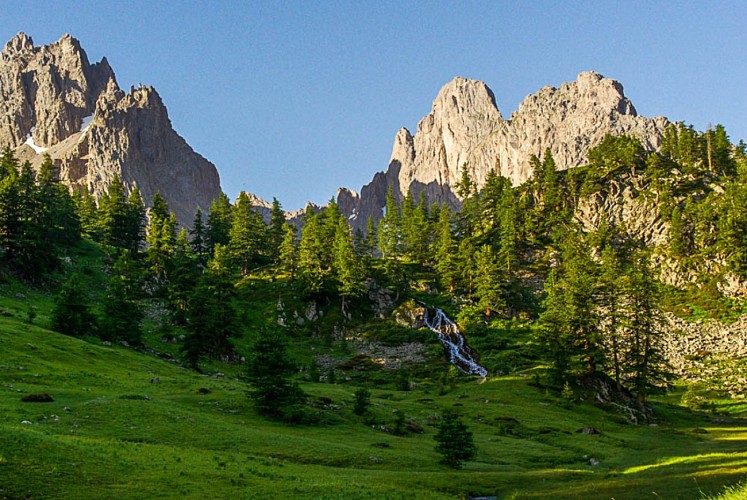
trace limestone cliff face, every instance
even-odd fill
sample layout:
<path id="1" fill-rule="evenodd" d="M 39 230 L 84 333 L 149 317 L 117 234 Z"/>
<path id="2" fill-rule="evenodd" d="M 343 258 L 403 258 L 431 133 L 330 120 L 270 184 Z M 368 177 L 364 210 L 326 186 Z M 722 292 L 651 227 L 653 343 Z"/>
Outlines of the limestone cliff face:
<path id="1" fill-rule="evenodd" d="M 482 82 L 458 77 L 444 86 L 434 101 L 431 112 L 420 121 L 414 135 L 402 128 L 396 135 L 389 167 L 386 172 L 376 174 L 372 182 L 363 187 L 354 207 L 359 225 L 364 223 L 368 216 L 380 217 L 388 187 L 403 197 L 409 189 L 416 196 L 423 190 L 429 202 L 440 202 L 458 206 L 459 202 L 452 188 L 459 181 L 462 165 L 467 165 L 474 180 L 481 187 L 488 172 L 493 169 L 516 184 L 526 181 L 532 173 L 529 161 L 532 154 L 539 155 L 550 149 L 560 169 L 572 168 L 586 163 L 588 150 L 599 143 L 607 134 L 636 136 L 648 149 L 657 149 L 667 120 L 662 117 L 651 119 L 638 116 L 619 83 L 592 72 L 580 74 L 576 81 L 563 84 L 560 88 L 546 87 L 526 98 L 508 120 L 504 119 L 496 106 L 493 92 Z"/>
<path id="2" fill-rule="evenodd" d="M 127 93 L 120 89 L 106 59 L 92 65 L 77 40 L 66 35 L 52 45 L 35 47 L 31 39 L 22 33 L 8 42 L 0 55 L 0 146 L 14 148 L 20 160 L 29 160 L 35 167 L 40 164 L 45 153 L 50 155 L 59 168 L 61 180 L 72 188 L 90 189 L 97 198 L 106 191 L 111 180 L 117 175 L 122 179 L 128 191 L 137 186 L 148 204 L 157 190 L 161 192 L 182 225 L 191 224 L 196 208 L 208 209 L 212 200 L 220 193 L 219 177 L 215 166 L 197 153 L 173 130 L 166 108 L 157 92 L 151 87 L 142 86 Z"/>

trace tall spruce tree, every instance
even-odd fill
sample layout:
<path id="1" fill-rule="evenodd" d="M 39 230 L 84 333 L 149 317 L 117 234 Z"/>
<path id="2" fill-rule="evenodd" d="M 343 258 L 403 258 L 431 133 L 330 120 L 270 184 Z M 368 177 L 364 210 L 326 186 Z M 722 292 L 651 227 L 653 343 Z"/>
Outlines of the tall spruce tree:
<path id="1" fill-rule="evenodd" d="M 378 247 L 383 258 L 394 259 L 398 258 L 400 254 L 401 234 L 401 219 L 399 206 L 397 204 L 392 188 L 390 187 L 387 192 L 386 199 L 385 212 L 383 218 L 379 221 L 378 230 Z"/>
<path id="2" fill-rule="evenodd" d="M 249 397 L 253 400 L 256 410 L 261 414 L 290 423 L 296 423 L 303 420 L 303 411 L 306 395 L 292 379 L 293 374 L 297 372 L 297 368 L 288 355 L 287 350 L 287 340 L 280 331 L 272 330 L 261 330 L 250 351 L 251 355 L 247 358 L 245 377 L 252 385 L 253 389 L 249 391 Z"/>
<path id="3" fill-rule="evenodd" d="M 279 202 L 275 197 L 273 199 L 270 216 L 269 226 L 267 232 L 267 252 L 272 262 L 277 263 L 279 259 L 280 249 L 285 233 L 284 229 L 286 224 L 285 219 L 285 215 Z"/>
<path id="4" fill-rule="evenodd" d="M 87 287 L 78 274 L 73 273 L 66 281 L 55 298 L 55 304 L 51 316 L 51 328 L 58 332 L 79 337 L 92 334 L 96 329 L 95 317 L 90 310 L 90 302 L 87 291 Z"/>
<path id="5" fill-rule="evenodd" d="M 298 248 L 296 238 L 296 232 L 295 227 L 289 224 L 284 224 L 284 236 L 280 247 L 279 254 L 280 267 L 289 277 L 291 281 L 295 280 L 299 262 Z"/>
<path id="6" fill-rule="evenodd" d="M 365 290 L 365 275 L 362 263 L 357 257 L 354 249 L 350 227 L 344 218 L 338 218 L 338 226 L 334 241 L 334 267 L 338 288 L 338 293 L 341 298 L 341 306 L 343 314 L 345 314 L 348 300 L 356 298 L 361 296 Z"/>
<path id="7" fill-rule="evenodd" d="M 229 199 L 224 193 L 220 193 L 218 198 L 212 202 L 207 221 L 207 227 L 208 253 L 212 254 L 216 244 L 227 245 L 229 241 L 229 233 L 232 226 L 232 206 Z"/>

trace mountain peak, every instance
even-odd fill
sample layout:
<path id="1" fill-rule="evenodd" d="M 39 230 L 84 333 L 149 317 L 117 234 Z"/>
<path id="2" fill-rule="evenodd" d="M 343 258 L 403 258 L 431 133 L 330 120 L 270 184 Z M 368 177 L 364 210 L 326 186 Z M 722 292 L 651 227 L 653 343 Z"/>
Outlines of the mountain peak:
<path id="1" fill-rule="evenodd" d="M 362 188 L 359 201 L 347 196 L 347 205 L 353 205 L 359 221 L 371 216 L 380 217 L 387 190 L 391 187 L 401 198 L 409 191 L 415 196 L 424 193 L 429 203 L 444 203 L 457 207 L 460 203 L 453 188 L 461 177 L 461 170 L 466 164 L 477 186 L 482 186 L 489 172 L 493 170 L 518 185 L 532 176 L 531 155 L 542 156 L 549 148 L 560 170 L 586 164 L 588 151 L 599 143 L 607 134 L 618 135 L 626 134 L 636 136 L 648 150 L 658 149 L 667 120 L 662 117 L 652 119 L 638 116 L 632 104 L 625 96 L 620 83 L 593 71 L 579 73 L 574 81 L 563 83 L 559 87 L 547 86 L 526 97 L 508 121 L 504 120 L 495 103 L 494 94 L 484 82 L 457 76 L 441 88 L 433 103 L 431 112 L 420 120 L 414 137 L 405 129 L 400 129 L 395 138 L 389 167 L 386 173 L 377 173 L 369 184 Z"/>
<path id="2" fill-rule="evenodd" d="M 32 38 L 28 36 L 23 32 L 19 32 L 19 33 L 9 40 L 4 47 L 3 54 L 11 55 L 22 51 L 27 50 L 33 49 L 33 42 Z"/>
<path id="3" fill-rule="evenodd" d="M 440 110 L 450 110 L 453 112 L 462 112 L 479 108 L 492 108 L 492 111 L 500 114 L 495 101 L 495 97 L 492 91 L 483 81 L 465 78 L 457 76 L 441 88 L 436 98 L 433 103 L 433 111 L 436 112 Z"/>
<path id="4" fill-rule="evenodd" d="M 20 33 L 7 43 L 0 59 L 0 82 L 11 82 L 0 89 L 0 148 L 8 146 L 15 149 L 20 161 L 29 160 L 36 168 L 42 161 L 41 151 L 49 154 L 59 168 L 61 181 L 74 189 L 90 189 L 97 198 L 106 192 L 112 179 L 120 177 L 128 191 L 137 186 L 147 202 L 159 190 L 183 226 L 188 226 L 192 222 L 196 206 L 207 209 L 220 192 L 219 178 L 214 165 L 198 154 L 174 131 L 161 97 L 153 87 L 141 85 L 127 93 L 120 89 L 107 59 L 91 65 L 78 40 L 67 33 L 51 45 L 34 48 L 30 37 Z"/>

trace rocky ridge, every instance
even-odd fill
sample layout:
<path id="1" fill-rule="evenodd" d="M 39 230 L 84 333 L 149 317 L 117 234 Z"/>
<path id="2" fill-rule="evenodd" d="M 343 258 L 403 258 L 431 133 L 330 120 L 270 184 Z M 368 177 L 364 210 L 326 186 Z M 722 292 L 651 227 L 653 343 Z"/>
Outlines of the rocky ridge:
<path id="1" fill-rule="evenodd" d="M 489 171 L 493 169 L 517 185 L 527 180 L 533 174 L 529 162 L 531 154 L 540 155 L 549 147 L 560 170 L 586 164 L 588 150 L 596 145 L 608 134 L 618 135 L 627 134 L 637 137 L 647 149 L 657 149 L 668 121 L 665 117 L 649 118 L 638 116 L 633 104 L 624 96 L 622 84 L 593 72 L 585 72 L 572 82 L 562 84 L 559 88 L 547 87 L 526 98 L 508 120 L 504 119 L 497 107 L 493 93 L 484 82 L 457 77 L 442 88 L 433 103 L 431 112 L 420 121 L 414 135 L 404 128 L 396 134 L 388 169 L 375 175 L 372 181 L 362 188 L 359 197 L 347 189 L 338 192 L 338 204 L 344 208 L 343 212 L 360 228 L 370 215 L 377 219 L 381 216 L 387 190 L 391 187 L 400 198 L 410 190 L 416 197 L 424 191 L 429 203 L 442 202 L 458 207 L 460 202 L 453 189 L 460 177 L 462 166 L 466 164 L 478 186 L 482 186 Z"/>
<path id="2" fill-rule="evenodd" d="M 219 176 L 214 165 L 194 151 L 174 130 L 162 99 L 152 87 L 140 86 L 125 93 L 118 87 L 114 73 L 105 58 L 94 64 L 90 63 L 78 40 L 67 34 L 51 45 L 34 47 L 33 40 L 22 32 L 6 44 L 0 56 L 0 147 L 11 147 L 21 161 L 29 160 L 35 168 L 42 163 L 44 154 L 50 155 L 59 169 L 61 181 L 72 189 L 88 189 L 98 198 L 116 175 L 122 179 L 128 192 L 137 186 L 147 204 L 159 190 L 183 226 L 191 224 L 197 206 L 206 211 L 220 192 Z"/>

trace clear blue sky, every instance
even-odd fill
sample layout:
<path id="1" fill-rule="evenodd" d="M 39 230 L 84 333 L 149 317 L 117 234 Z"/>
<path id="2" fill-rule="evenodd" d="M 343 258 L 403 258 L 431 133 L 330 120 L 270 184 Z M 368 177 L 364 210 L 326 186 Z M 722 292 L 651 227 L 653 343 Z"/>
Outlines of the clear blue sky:
<path id="1" fill-rule="evenodd" d="M 580 71 L 593 70 L 620 81 L 640 114 L 686 121 L 702 131 L 710 123 L 723 123 L 733 140 L 747 139 L 747 66 L 744 51 L 747 47 L 747 2 L 499 1 L 473 2 L 236 1 L 20 2 L 0 1 L 0 37 L 4 41 L 24 30 L 37 45 L 51 43 L 67 32 L 79 39 L 92 62 L 107 56 L 123 89 L 141 83 L 155 86 L 165 101 L 175 129 L 200 153 L 218 166 L 224 191 L 233 198 L 243 189 L 269 199 L 276 195 L 286 209 L 301 208 L 307 199 L 321 204 L 335 194 L 338 185 L 359 189 L 387 164 L 396 130 L 404 126 L 413 131 L 442 85 L 458 75 L 485 81 L 494 92 L 502 114 L 507 118 L 527 94 L 574 79 Z"/>

